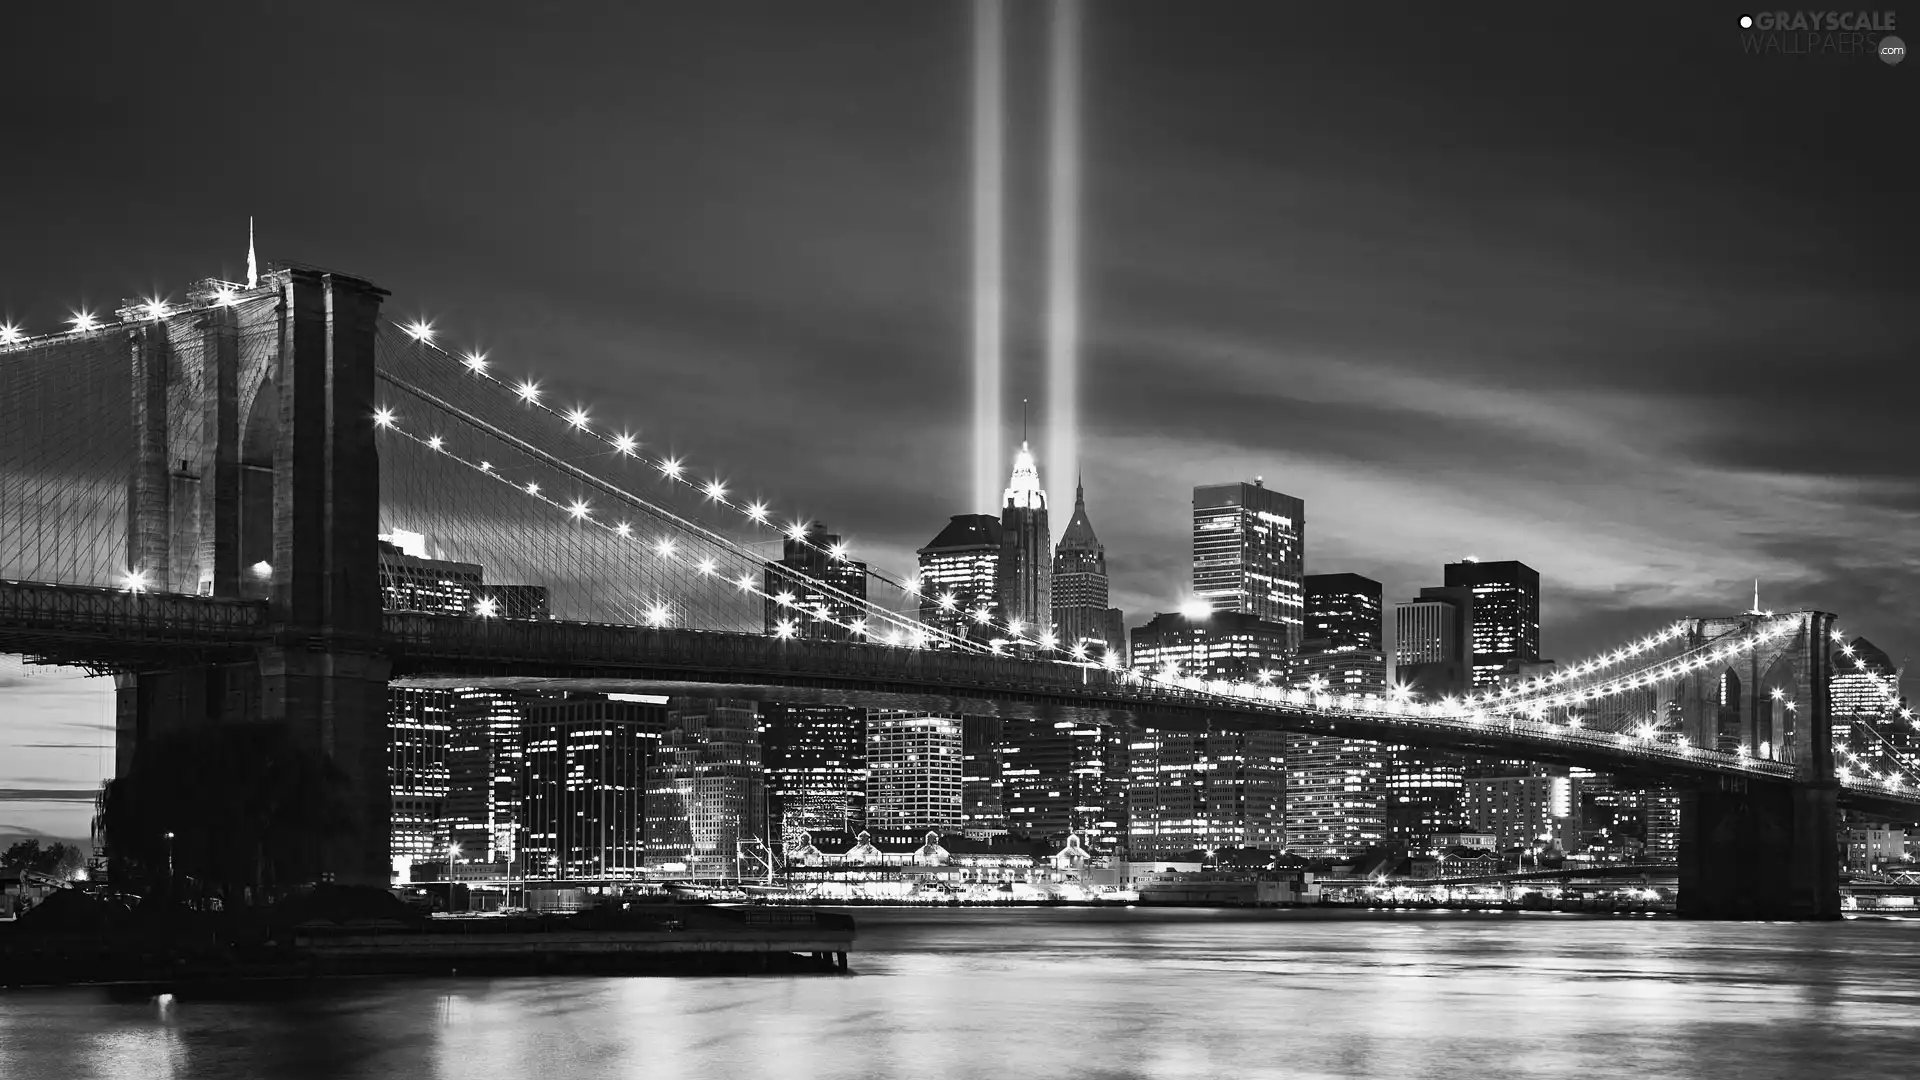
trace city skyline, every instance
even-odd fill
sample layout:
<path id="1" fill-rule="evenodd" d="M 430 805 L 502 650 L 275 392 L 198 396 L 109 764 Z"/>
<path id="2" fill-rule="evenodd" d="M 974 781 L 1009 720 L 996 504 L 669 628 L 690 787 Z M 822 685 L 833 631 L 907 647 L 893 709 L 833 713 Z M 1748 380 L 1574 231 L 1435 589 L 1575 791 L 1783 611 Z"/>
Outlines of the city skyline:
<path id="1" fill-rule="evenodd" d="M 1917 640 L 1903 598 L 1920 578 L 1897 546 L 1920 515 L 1896 400 L 1851 389 L 1914 350 L 1897 298 L 1914 290 L 1887 192 L 1899 190 L 1856 103 L 1879 70 L 1790 69 L 1658 41 L 1645 87 L 1597 77 L 1615 28 L 1500 27 L 1516 62 L 1494 94 L 1435 67 L 1467 30 L 1434 13 L 1361 32 L 1305 14 L 1313 55 L 1254 58 L 1236 39 L 1273 41 L 1271 17 L 1241 8 L 1237 36 L 1124 6 L 1087 13 L 1087 270 L 1081 461 L 1113 566 L 1113 602 L 1136 624 L 1179 601 L 1190 486 L 1259 476 L 1317 508 L 1308 572 L 1363 572 L 1397 600 L 1432 582 L 1439 565 L 1468 555 L 1525 560 L 1544 574 L 1541 654 L 1566 660 L 1684 616 L 1738 610 L 1755 575 L 1769 608 L 1826 607 L 1904 664 Z M 695 95 L 685 65 L 651 64 L 646 77 L 694 115 L 649 113 L 633 89 L 608 87 L 533 154 L 498 156 L 485 140 L 490 109 L 559 113 L 537 66 L 475 102 L 434 101 L 443 118 L 428 138 L 371 133 L 368 154 L 404 164 L 437 139 L 491 164 L 443 205 L 414 189 L 330 202 L 318 218 L 285 211 L 351 173 L 269 161 L 252 207 L 165 161 L 201 150 L 155 145 L 156 168 L 134 181 L 70 144 L 68 118 L 24 117 L 22 145 L 62 145 L 76 172 L 20 177 L 21 201 L 64 220 L 93 221 L 98 204 L 130 208 L 114 231 L 6 229 L 15 256 L 0 271 L 0 314 L 35 331 L 55 330 L 76 303 L 103 311 L 124 297 L 241 269 L 243 216 L 259 218 L 262 252 L 366 271 L 457 340 L 482 343 L 509 369 L 537 374 L 659 440 L 844 530 L 860 558 L 894 570 L 965 499 L 968 437 L 965 392 L 965 14 L 958 9 L 885 13 L 841 46 L 851 21 L 810 16 L 762 32 L 819 44 L 811 58 L 727 41 L 701 13 L 671 12 L 649 49 L 697 38 L 723 77 Z M 60 725 L 105 721 L 96 685 L 37 675 L 5 693 L 29 718 L 1 783 L 0 825 L 19 822 L 20 794 L 88 790 L 89 744 Z M 1282 111 L 1249 138 L 1234 101 L 1283 101 L 1372 52 L 1368 70 L 1419 92 L 1506 168 L 1498 185 L 1458 163 L 1411 117 L 1374 98 Z M 432 100 L 437 65 L 491 45 L 461 25 L 444 56 L 402 44 L 449 28 L 422 25 L 378 43 L 370 82 L 342 89 L 349 102 Z M 191 57 L 252 45 L 247 27 L 186 20 L 145 26 L 173 79 L 200 80 Z M 1557 137 L 1523 90 L 1544 81 L 1614 123 Z M 11 82 L 62 62 L 63 36 L 21 14 L 18 35 L 47 45 L 0 77 Z M 234 112 L 286 107 L 325 130 L 321 98 L 281 81 Z M 731 425 L 746 371 L 800 406 Z M 1009 355 L 1032 353 L 1037 282 L 1014 291 Z M 674 144 L 674 156 L 578 148 L 615 116 L 636 144 Z M 136 100 L 147 57 L 100 73 L 97 101 Z M 565 220 L 487 214 L 509 203 L 558 204 L 583 200 Z M 320 72 L 325 39 L 292 50 L 279 80 Z M 1798 194 L 1847 192 L 1820 221 L 1792 212 Z M 1038 364 L 1013 364 L 1005 396 L 1039 396 Z M 1678 150 L 1626 155 L 1610 129 L 1631 129 Z M 1837 163 L 1803 151 L 1815 130 L 1853 150 Z M 1039 170 L 1038 141 L 1016 132 L 1011 169 Z M 816 424 L 829 399 L 861 410 L 862 424 Z M 689 121 L 714 132 L 711 145 L 689 148 L 667 138 Z M 1807 388 L 1791 365 L 1816 354 L 1833 377 Z M 777 177 L 736 168 L 772 150 L 790 161 Z M 725 211 L 696 197 L 711 175 L 726 177 Z M 749 104 L 800 85 L 772 120 Z M 246 141 L 209 151 L 237 176 Z M 468 223 L 485 214 L 498 230 L 481 246 Z M 1039 23 L 1015 14 L 1013 33 L 1037 40 Z M 819 467 L 782 469 L 799 445 Z M 1157 92 L 1215 71 L 1185 95 Z M 1783 323 L 1808 304 L 1831 317 Z"/>

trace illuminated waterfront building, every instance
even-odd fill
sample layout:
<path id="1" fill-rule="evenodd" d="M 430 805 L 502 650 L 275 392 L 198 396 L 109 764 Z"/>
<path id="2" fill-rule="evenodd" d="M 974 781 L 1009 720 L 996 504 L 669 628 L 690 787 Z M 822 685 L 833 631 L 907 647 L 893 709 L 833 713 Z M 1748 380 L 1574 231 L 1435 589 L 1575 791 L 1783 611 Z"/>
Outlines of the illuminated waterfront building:
<path id="1" fill-rule="evenodd" d="M 857 831 L 865 822 L 866 767 L 864 710 L 842 706 L 805 706 L 769 703 L 761 707 L 759 722 L 769 809 L 776 835 L 786 844 L 803 831 Z"/>
<path id="2" fill-rule="evenodd" d="M 1061 647 L 1087 646 L 1090 656 L 1103 657 L 1111 650 L 1120 653 L 1120 662 L 1125 663 L 1126 633 L 1119 609 L 1110 607 L 1110 580 L 1103 546 L 1096 537 L 1085 509 L 1084 487 L 1077 484 L 1074 510 L 1054 555 L 1052 579 L 1053 628 Z"/>
<path id="3" fill-rule="evenodd" d="M 934 830 L 943 833 L 959 831 L 962 823 L 963 765 L 963 723 L 960 717 L 888 710 L 869 710 L 866 720 L 867 822 L 875 830 Z"/>
<path id="4" fill-rule="evenodd" d="M 1276 732 L 1247 732 L 1210 725 L 1204 732 L 1179 732 L 1148 728 L 1136 732 L 1128 745 L 1127 848 L 1133 859 L 1162 859 L 1189 852 L 1244 847 L 1279 850 L 1285 846 L 1285 801 L 1284 736 Z"/>
<path id="5" fill-rule="evenodd" d="M 1077 834 L 1087 846 L 1102 849 L 1125 843 L 1126 785 L 1125 733 L 1113 727 L 1087 722 L 1011 719 L 1002 720 L 998 751 L 1007 830 L 1014 836 L 1032 840 L 1063 843 L 1070 834 Z"/>
<path id="6" fill-rule="evenodd" d="M 454 690 L 448 762 L 450 782 L 448 809 L 450 842 L 459 848 L 458 861 L 509 866 L 515 857 L 525 742 L 525 708 L 513 692 L 472 689 Z"/>
<path id="7" fill-rule="evenodd" d="M 849 640 L 854 634 L 848 627 L 865 616 L 864 605 L 867 596 L 866 563 L 847 558 L 840 535 L 825 532 L 822 522 L 811 522 L 803 540 L 789 535 L 784 542 L 782 559 L 764 570 L 765 609 L 764 614 L 765 633 L 774 634 L 783 622 L 789 625 L 792 636 L 809 640 Z"/>
<path id="8" fill-rule="evenodd" d="M 1538 852 L 1546 846 L 1564 853 L 1580 849 L 1580 828 L 1571 778 L 1558 770 L 1537 769 L 1530 776 L 1470 777 L 1463 780 L 1461 800 L 1464 820 L 1471 830 L 1495 835 L 1502 850 L 1519 849 Z"/>
<path id="9" fill-rule="evenodd" d="M 922 623 L 961 638 L 987 639 L 986 625 L 1000 622 L 999 567 L 1002 551 L 1002 527 L 1000 519 L 989 515 L 956 515 L 930 543 L 919 550 L 919 616 Z M 949 647 L 939 639 L 927 643 L 933 647 Z"/>
<path id="10" fill-rule="evenodd" d="M 1303 637 L 1304 610 L 1304 502 L 1266 487 L 1258 477 L 1252 484 L 1238 483 L 1193 488 L 1193 586 L 1195 597 L 1219 612 L 1239 612 L 1283 628 L 1284 653 L 1296 652 Z"/>
<path id="11" fill-rule="evenodd" d="M 1518 561 L 1482 561 L 1470 559 L 1444 565 L 1444 587 L 1451 589 L 1466 589 L 1472 593 L 1471 618 L 1472 687 L 1478 688 L 1497 685 L 1503 672 L 1521 664 L 1532 664 L 1540 661 L 1540 591 L 1538 571 Z"/>
<path id="12" fill-rule="evenodd" d="M 391 799 L 390 848 L 393 858 L 413 862 L 445 861 L 450 841 L 447 808 L 450 785 L 448 757 L 452 727 L 453 697 L 452 690 L 397 688 L 388 690 L 389 780 Z"/>
<path id="13" fill-rule="evenodd" d="M 694 879 L 734 879 L 760 877 L 771 846 L 757 714 L 751 701 L 675 698 L 667 704 L 666 723 L 657 755 L 649 768 L 645 808 L 647 864 L 650 868 Z"/>
<path id="14" fill-rule="evenodd" d="M 962 829 L 965 835 L 978 839 L 987 839 L 1008 833 L 1001 767 L 1002 756 L 1000 750 L 1006 720 L 998 717 L 968 716 L 963 719 L 962 748 Z"/>
<path id="15" fill-rule="evenodd" d="M 1001 552 L 996 569 L 1000 617 L 1022 637 L 1033 641 L 1052 630 L 1053 607 L 1052 592 L 1053 555 L 1046 492 L 1041 488 L 1036 464 L 1025 441 L 1017 453 L 1009 483 L 1003 495 L 1001 514 Z"/>
<path id="16" fill-rule="evenodd" d="M 1286 830 L 1288 850 L 1303 857 L 1346 860 L 1358 857 L 1385 839 L 1387 749 L 1377 742 L 1335 736 L 1290 734 L 1286 738 Z M 1306 576 L 1306 639 L 1293 663 L 1292 686 L 1330 695 L 1384 695 L 1387 691 L 1385 654 L 1382 650 L 1382 585 L 1355 573 Z"/>
<path id="17" fill-rule="evenodd" d="M 650 702 L 593 697 L 539 702 L 528 705 L 522 793 L 520 858 L 525 875 L 575 881 L 637 879 L 645 864 L 645 805 L 648 769 L 666 724 L 665 698 Z"/>

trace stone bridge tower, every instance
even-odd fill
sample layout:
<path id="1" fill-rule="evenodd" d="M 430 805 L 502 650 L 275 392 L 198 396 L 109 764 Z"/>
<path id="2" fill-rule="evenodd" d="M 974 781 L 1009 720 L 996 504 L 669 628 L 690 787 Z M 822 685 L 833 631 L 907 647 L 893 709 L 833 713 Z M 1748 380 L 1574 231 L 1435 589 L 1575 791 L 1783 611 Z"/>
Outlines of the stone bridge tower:
<path id="1" fill-rule="evenodd" d="M 388 663 L 377 649 L 382 608 L 378 572 L 378 460 L 374 438 L 375 348 L 383 290 L 346 275 L 296 268 L 273 272 L 226 303 L 128 328 L 137 457 L 128 504 L 128 569 L 155 590 L 265 600 L 272 638 L 251 660 L 119 676 L 117 760 L 124 774 L 141 739 L 205 723 L 258 722 L 284 725 L 295 738 L 327 753 L 346 774 L 358 833 L 329 855 L 323 871 L 341 881 L 384 885 L 388 879 L 385 706 Z"/>

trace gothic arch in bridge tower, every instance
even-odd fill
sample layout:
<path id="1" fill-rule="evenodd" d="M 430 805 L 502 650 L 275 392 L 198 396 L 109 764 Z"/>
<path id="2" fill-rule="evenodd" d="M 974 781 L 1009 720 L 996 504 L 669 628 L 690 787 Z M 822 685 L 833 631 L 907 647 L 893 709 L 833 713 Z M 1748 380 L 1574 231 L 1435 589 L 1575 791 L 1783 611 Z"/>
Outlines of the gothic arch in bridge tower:
<path id="1" fill-rule="evenodd" d="M 1779 656 L 1766 669 L 1754 691 L 1755 731 L 1753 752 L 1759 756 L 1786 760 L 1782 753 L 1796 743 L 1795 719 L 1798 707 L 1796 703 L 1801 683 L 1797 666 L 1789 656 Z"/>
<path id="2" fill-rule="evenodd" d="M 243 381 L 252 381 L 252 387 L 243 387 L 242 400 L 245 411 L 239 450 L 240 473 L 239 526 L 242 595 L 253 598 L 267 597 L 271 576 L 261 574 L 255 567 L 270 566 L 273 555 L 273 535 L 275 484 L 274 453 L 280 439 L 281 409 L 277 385 L 264 366 L 242 374 Z"/>

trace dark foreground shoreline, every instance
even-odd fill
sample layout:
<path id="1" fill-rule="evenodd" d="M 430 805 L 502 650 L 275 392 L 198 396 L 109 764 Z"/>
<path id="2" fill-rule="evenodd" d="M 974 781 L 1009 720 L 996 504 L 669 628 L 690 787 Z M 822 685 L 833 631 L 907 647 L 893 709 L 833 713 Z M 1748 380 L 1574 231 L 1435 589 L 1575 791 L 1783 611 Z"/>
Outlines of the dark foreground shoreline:
<path id="1" fill-rule="evenodd" d="M 257 941 L 211 931 L 207 926 L 152 926 L 87 933 L 36 932 L 29 926 L 10 927 L 0 938 L 0 986 L 126 985 L 151 988 L 329 977 L 433 975 L 830 973 L 846 971 L 856 931 L 852 917 L 824 910 L 651 904 L 643 909 L 560 915 L 306 924 L 275 929 Z"/>

